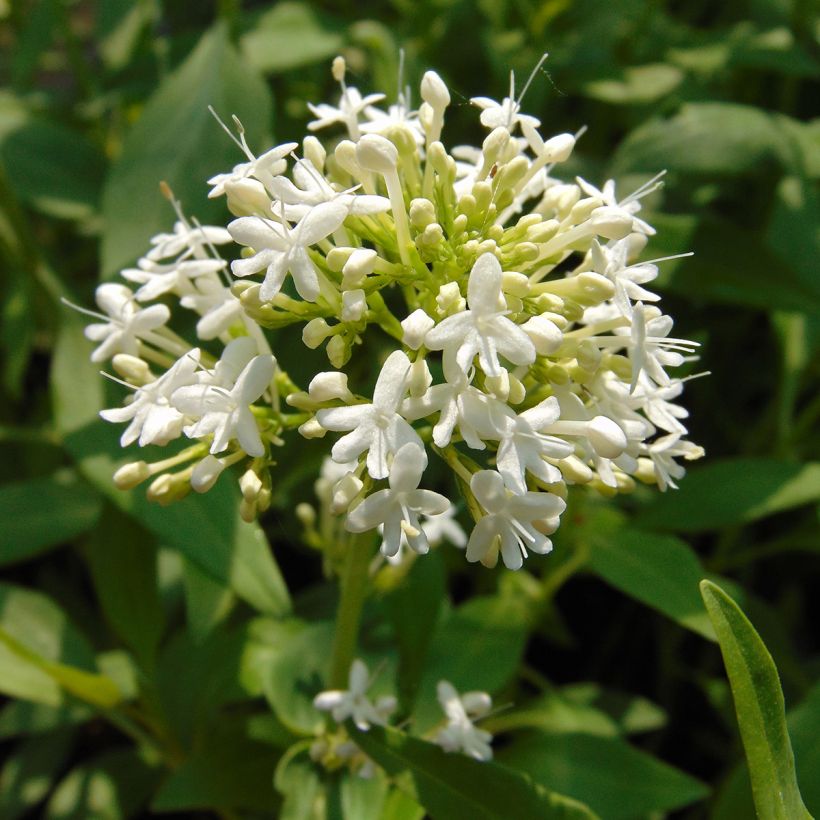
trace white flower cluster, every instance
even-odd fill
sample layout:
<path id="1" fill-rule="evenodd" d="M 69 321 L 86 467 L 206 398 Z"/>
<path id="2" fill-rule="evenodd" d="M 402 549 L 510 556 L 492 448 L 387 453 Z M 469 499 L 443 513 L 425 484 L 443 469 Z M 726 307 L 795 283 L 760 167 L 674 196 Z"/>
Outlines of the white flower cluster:
<path id="1" fill-rule="evenodd" d="M 467 560 L 518 569 L 529 552 L 546 553 L 564 507 L 568 485 L 584 484 L 606 494 L 633 489 L 635 480 L 672 488 L 685 471 L 678 461 L 699 458 L 703 449 L 686 440 L 685 410 L 675 402 L 684 383 L 666 372 L 692 358 L 696 343 L 670 336 L 673 321 L 658 308 L 659 297 L 644 287 L 658 275 L 656 263 L 635 261 L 655 230 L 638 216 L 641 198 L 659 185 L 657 178 L 620 201 L 610 180 L 599 190 L 582 179 L 562 180 L 556 170 L 574 150 L 576 137 L 567 133 L 543 140 L 538 119 L 521 113 L 514 91 L 500 103 L 482 97 L 472 100 L 488 133 L 481 146 L 446 148 L 440 139 L 451 94 L 432 70 L 421 79 L 421 106 L 411 111 L 407 92 L 386 112 L 376 107 L 384 95 L 364 95 L 346 84 L 344 60 L 337 57 L 332 69 L 342 91 L 337 105 L 312 106 L 311 131 L 340 124 L 347 133 L 330 146 L 312 136 L 253 155 L 237 122 L 244 162 L 210 180 L 212 197 L 224 197 L 235 219 L 224 228 L 199 225 L 179 214 L 173 233 L 158 236 L 135 268 L 122 272 L 136 292 L 120 284 L 101 285 L 96 298 L 105 320 L 86 329 L 89 338 L 100 343 L 91 359 L 111 363 L 134 393 L 125 407 L 102 413 L 107 420 L 129 422 L 121 443 L 164 444 L 183 435 L 196 442 L 168 460 L 128 464 L 115 477 L 124 488 L 154 476 L 148 494 L 163 503 L 212 486 L 226 466 L 242 463 L 243 516 L 250 519 L 269 506 L 275 450 L 290 431 L 311 439 L 334 433 L 331 456 L 341 471 L 326 492 L 328 506 L 354 534 L 383 526 L 383 552 L 390 557 L 404 544 L 421 555 L 430 547 L 422 522 L 452 514 L 450 497 L 420 487 L 431 453 L 449 465 L 475 524 L 466 543 Z M 308 348 L 324 347 L 331 367 L 299 386 L 276 364 L 263 329 L 296 325 Z M 382 363 L 371 394 L 349 383 L 345 368 L 358 351 L 372 356 L 374 338 L 392 338 L 394 349 Z M 173 301 L 197 314 L 195 347 L 167 327 Z M 216 249 L 234 240 L 243 249 L 229 268 Z"/>
<path id="2" fill-rule="evenodd" d="M 475 725 L 476 721 L 488 715 L 492 708 L 492 699 L 487 693 L 475 691 L 461 695 L 449 681 L 442 680 L 437 683 L 437 698 L 445 716 L 445 721 L 431 733 L 430 739 L 447 752 L 462 753 L 481 761 L 492 760 L 491 734 Z M 337 725 L 350 719 L 360 731 L 368 731 L 372 725 L 386 726 L 398 703 L 393 696 L 385 695 L 372 702 L 367 693 L 372 683 L 372 679 L 364 662 L 357 658 L 351 664 L 347 690 L 326 690 L 316 696 L 313 703 L 316 709 L 330 713 Z M 330 767 L 346 762 L 356 767 L 360 776 L 367 777 L 373 774 L 373 762 L 363 757 L 357 746 L 345 736 L 341 738 L 327 734 L 314 743 L 311 749 L 312 757 Z"/>

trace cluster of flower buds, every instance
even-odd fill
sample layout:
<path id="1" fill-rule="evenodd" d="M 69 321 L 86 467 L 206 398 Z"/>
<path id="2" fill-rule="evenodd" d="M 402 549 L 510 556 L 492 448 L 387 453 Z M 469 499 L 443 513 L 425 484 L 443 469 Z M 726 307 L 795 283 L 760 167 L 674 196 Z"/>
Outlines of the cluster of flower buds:
<path id="1" fill-rule="evenodd" d="M 544 140 L 536 117 L 522 114 L 513 87 L 505 100 L 473 99 L 488 133 L 481 146 L 446 148 L 441 139 L 450 91 L 435 71 L 423 75 L 419 110 L 411 110 L 406 90 L 386 112 L 377 107 L 384 95 L 363 95 L 345 83 L 345 60 L 337 57 L 332 69 L 342 91 L 337 105 L 313 105 L 309 131 L 340 125 L 347 133 L 329 145 L 312 136 L 254 155 L 237 121 L 237 141 L 247 160 L 210 180 L 212 197 L 224 197 L 234 218 L 225 228 L 201 225 L 178 212 L 174 232 L 155 237 L 150 251 L 122 276 L 137 288 L 105 283 L 96 294 L 102 321 L 87 328 L 88 338 L 100 343 L 91 359 L 110 362 L 132 394 L 124 407 L 103 412 L 106 420 L 129 422 L 121 443 L 165 444 L 184 435 L 195 442 L 163 462 L 131 462 L 114 477 L 123 488 L 153 477 L 148 494 L 162 503 L 209 489 L 227 466 L 239 465 L 243 515 L 250 520 L 269 506 L 274 455 L 288 433 L 332 440 L 330 455 L 339 472 L 324 493 L 327 507 L 348 531 L 357 533 L 383 526 L 383 553 L 394 557 L 403 544 L 420 555 L 430 548 L 425 524 L 453 514 L 450 496 L 420 487 L 431 456 L 449 466 L 472 522 L 466 544 L 467 560 L 518 569 L 529 552 L 547 553 L 571 484 L 608 494 L 631 490 L 637 481 L 672 487 L 685 471 L 679 461 L 699 458 L 703 449 L 686 440 L 685 410 L 675 402 L 685 381 L 666 372 L 692 358 L 696 343 L 670 336 L 673 321 L 658 308 L 659 296 L 644 287 L 658 274 L 657 263 L 637 261 L 654 229 L 639 217 L 640 199 L 659 185 L 657 178 L 620 201 L 610 180 L 599 190 L 580 178 L 562 181 L 557 170 L 573 151 L 578 135 L 564 133 Z M 281 369 L 266 340 L 265 328 L 298 327 L 305 346 L 326 351 L 329 367 L 298 385 Z M 395 348 L 382 359 L 372 394 L 364 384 L 350 384 L 346 368 L 358 351 L 369 357 L 387 337 Z M 195 347 L 168 328 L 173 301 L 198 315 Z M 218 251 L 232 241 L 242 247 L 230 267 Z"/>
<path id="2" fill-rule="evenodd" d="M 467 692 L 461 695 L 450 682 L 441 679 L 437 685 L 437 699 L 446 719 L 429 733 L 429 738 L 447 752 L 462 753 L 480 761 L 492 760 L 492 734 L 474 724 L 491 713 L 492 699 L 487 693 L 478 691 Z M 390 695 L 382 695 L 374 702 L 367 693 L 373 681 L 364 662 L 357 658 L 352 664 L 349 674 L 348 689 L 323 691 L 314 698 L 314 708 L 328 712 L 338 725 L 350 719 L 359 731 L 368 731 L 373 725 L 386 726 L 397 705 L 396 698 Z M 346 766 L 366 779 L 375 773 L 375 765 L 349 738 L 342 726 L 339 731 L 325 733 L 312 744 L 310 752 L 312 758 L 331 770 Z"/>

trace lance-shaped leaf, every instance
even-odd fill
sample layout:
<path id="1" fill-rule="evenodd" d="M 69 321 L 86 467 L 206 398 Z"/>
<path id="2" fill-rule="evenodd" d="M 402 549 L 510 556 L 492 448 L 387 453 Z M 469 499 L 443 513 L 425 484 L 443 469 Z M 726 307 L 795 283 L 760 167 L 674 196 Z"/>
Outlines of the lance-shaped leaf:
<path id="1" fill-rule="evenodd" d="M 802 800 L 796 779 L 794 757 L 785 719 L 785 706 L 778 673 L 771 656 L 752 625 L 734 601 L 718 586 L 705 579 L 700 586 L 703 600 L 718 637 L 734 699 L 739 726 L 748 764 L 757 814 L 760 820 L 792 820 L 811 817 Z"/>

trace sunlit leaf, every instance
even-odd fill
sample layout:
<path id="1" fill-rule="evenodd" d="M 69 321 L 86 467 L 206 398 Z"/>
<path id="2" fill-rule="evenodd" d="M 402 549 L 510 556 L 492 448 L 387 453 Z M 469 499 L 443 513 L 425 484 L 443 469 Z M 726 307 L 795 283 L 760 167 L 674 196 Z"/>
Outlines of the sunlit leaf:
<path id="1" fill-rule="evenodd" d="M 794 757 L 785 720 L 785 706 L 777 670 L 767 649 L 749 621 L 734 601 L 719 586 L 704 580 L 700 586 L 704 602 L 717 634 L 733 695 L 740 729 L 750 773 L 757 814 L 761 820 L 790 820 L 810 817 L 802 801 L 795 774 Z"/>
<path id="2" fill-rule="evenodd" d="M 228 170 L 245 159 L 208 112 L 209 104 L 228 121 L 233 113 L 243 122 L 250 146 L 261 145 L 270 125 L 271 105 L 270 95 L 264 83 L 236 52 L 230 43 L 224 26 L 218 25 L 205 34 L 184 63 L 165 79 L 147 103 L 140 117 L 128 133 L 123 147 L 106 180 L 103 197 L 104 230 L 102 244 L 102 271 L 105 276 L 110 276 L 145 252 L 151 235 L 170 229 L 174 219 L 173 212 L 160 195 L 158 186 L 161 179 L 168 183 L 186 211 L 205 223 L 216 218 L 225 219 L 224 204 L 207 199 L 206 180 L 214 174 Z"/>

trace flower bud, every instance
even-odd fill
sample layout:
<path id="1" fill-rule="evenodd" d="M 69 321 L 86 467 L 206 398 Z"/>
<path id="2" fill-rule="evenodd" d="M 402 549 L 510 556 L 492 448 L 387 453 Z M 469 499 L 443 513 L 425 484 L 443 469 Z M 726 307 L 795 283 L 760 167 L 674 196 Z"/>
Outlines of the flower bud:
<path id="1" fill-rule="evenodd" d="M 114 356 L 112 360 L 112 366 L 119 375 L 134 385 L 141 386 L 154 381 L 154 377 L 150 370 L 149 365 L 143 360 L 135 356 L 127 354 L 119 353 Z"/>
<path id="2" fill-rule="evenodd" d="M 429 199 L 421 198 L 416 198 L 411 201 L 409 211 L 409 217 L 411 225 L 419 231 L 423 230 L 430 224 L 436 222 L 436 211 L 435 206 Z"/>
<path id="3" fill-rule="evenodd" d="M 303 141 L 303 154 L 305 158 L 311 162 L 315 169 L 321 173 L 323 170 L 327 154 L 325 149 L 319 139 L 312 135 L 306 135 Z"/>
<path id="4" fill-rule="evenodd" d="M 610 206 L 603 206 L 594 210 L 589 220 L 589 227 L 594 229 L 595 233 L 608 239 L 618 240 L 624 238 L 631 232 L 633 219 L 630 215 L 619 208 Z"/>
<path id="5" fill-rule="evenodd" d="M 362 283 L 365 278 L 373 272 L 378 256 L 375 250 L 369 249 L 356 249 L 350 255 L 342 266 L 343 280 L 342 284 L 344 289 L 355 289 Z"/>
<path id="6" fill-rule="evenodd" d="M 364 291 L 360 289 L 347 290 L 342 293 L 342 303 L 341 320 L 344 322 L 357 322 L 361 320 L 367 309 L 367 304 Z"/>
<path id="7" fill-rule="evenodd" d="M 190 481 L 191 486 L 194 491 L 198 493 L 203 493 L 209 491 L 214 485 L 225 468 L 224 462 L 214 456 L 209 454 L 197 463 L 193 468 Z"/>
<path id="8" fill-rule="evenodd" d="M 305 422 L 298 427 L 298 431 L 305 439 L 323 438 L 327 431 L 324 427 L 323 428 L 315 417 Z"/>
<path id="9" fill-rule="evenodd" d="M 338 481 L 337 481 L 332 490 L 330 510 L 333 514 L 340 514 L 346 512 L 352 502 L 361 491 L 363 487 L 363 483 L 353 472 L 349 472 Z"/>
<path id="10" fill-rule="evenodd" d="M 270 216 L 271 200 L 263 185 L 255 179 L 246 178 L 226 181 L 224 186 L 227 205 L 231 213 L 239 217 L 244 216 L 261 215 Z"/>
<path id="11" fill-rule="evenodd" d="M 462 296 L 457 282 L 450 282 L 440 287 L 436 300 L 438 308 L 438 313 L 443 316 L 446 316 L 461 312 L 466 308 L 466 301 Z"/>
<path id="12" fill-rule="evenodd" d="M 319 372 L 311 381 L 308 387 L 308 395 L 314 402 L 324 402 L 339 399 L 346 401 L 352 401 L 354 397 L 348 386 L 348 374 L 336 371 Z"/>
<path id="13" fill-rule="evenodd" d="M 259 493 L 262 488 L 262 482 L 258 474 L 252 469 L 248 469 L 241 477 L 239 481 L 240 490 L 245 501 L 255 504 Z"/>
<path id="14" fill-rule="evenodd" d="M 403 343 L 412 350 L 417 350 L 422 346 L 425 335 L 435 326 L 435 322 L 423 309 L 417 309 L 401 322 L 403 333 Z"/>
<path id="15" fill-rule="evenodd" d="M 398 152 L 394 144 L 384 137 L 376 134 L 365 134 L 358 142 L 356 146 L 356 159 L 362 168 L 385 175 L 395 173 L 398 162 Z"/>
<path id="16" fill-rule="evenodd" d="M 303 329 L 302 336 L 303 343 L 310 349 L 316 349 L 332 332 L 332 330 L 324 318 L 315 318 L 306 324 Z"/>
<path id="17" fill-rule="evenodd" d="M 417 359 L 410 367 L 408 379 L 408 391 L 411 396 L 416 397 L 423 396 L 427 391 L 431 385 L 433 380 L 429 368 L 425 359 Z"/>
<path id="18" fill-rule="evenodd" d="M 334 367 L 339 368 L 343 367 L 349 359 L 351 354 L 351 349 L 349 344 L 345 337 L 341 335 L 335 335 L 330 340 L 326 348 L 326 353 L 330 362 Z"/>
<path id="19" fill-rule="evenodd" d="M 532 317 L 520 327 L 527 333 L 539 355 L 548 355 L 556 351 L 560 346 L 563 340 L 563 334 L 554 322 L 542 315 Z"/>
<path id="20" fill-rule="evenodd" d="M 598 455 L 604 458 L 613 459 L 621 455 L 627 446 L 627 439 L 621 427 L 615 422 L 607 417 L 599 415 L 593 418 L 587 426 L 586 437 Z"/>
<path id="21" fill-rule="evenodd" d="M 343 56 L 336 56 L 332 63 L 332 75 L 335 81 L 341 83 L 344 81 L 346 70 L 346 62 Z"/>
<path id="22" fill-rule="evenodd" d="M 117 488 L 121 490 L 130 490 L 152 475 L 149 465 L 144 461 L 137 461 L 122 466 L 113 474 L 113 480 Z"/>
<path id="23" fill-rule="evenodd" d="M 542 157 L 545 153 L 549 157 L 548 162 L 562 162 L 567 160 L 574 149 L 575 143 L 575 138 L 572 134 L 566 133 L 562 133 L 551 138 L 546 141 L 542 150 Z"/>
<path id="24" fill-rule="evenodd" d="M 450 103 L 451 99 L 447 86 L 438 74 L 435 71 L 429 70 L 423 75 L 420 87 L 421 98 L 434 109 L 441 111 L 447 107 Z"/>

